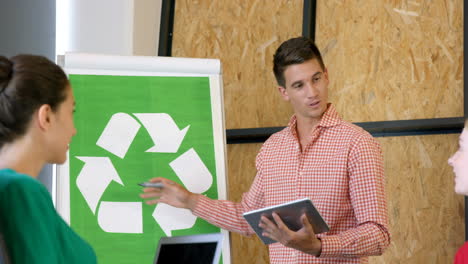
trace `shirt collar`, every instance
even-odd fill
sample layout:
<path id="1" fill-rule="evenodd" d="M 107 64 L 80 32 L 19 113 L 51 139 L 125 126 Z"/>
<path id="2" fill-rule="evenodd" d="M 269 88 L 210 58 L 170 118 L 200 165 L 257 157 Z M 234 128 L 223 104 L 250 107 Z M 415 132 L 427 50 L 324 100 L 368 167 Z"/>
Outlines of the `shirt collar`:
<path id="1" fill-rule="evenodd" d="M 331 103 L 327 103 L 327 109 L 323 115 L 318 125 L 320 127 L 332 127 L 337 125 L 342 122 L 342 120 L 335 108 Z M 296 130 L 297 120 L 296 115 L 293 115 L 290 120 L 288 124 L 288 126 L 293 134 L 296 135 Z"/>

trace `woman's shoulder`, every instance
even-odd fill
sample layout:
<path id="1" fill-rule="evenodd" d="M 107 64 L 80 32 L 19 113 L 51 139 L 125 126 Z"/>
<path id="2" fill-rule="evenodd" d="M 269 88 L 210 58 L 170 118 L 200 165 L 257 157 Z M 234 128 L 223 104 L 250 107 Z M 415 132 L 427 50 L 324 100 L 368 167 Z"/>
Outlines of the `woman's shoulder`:
<path id="1" fill-rule="evenodd" d="M 7 213 L 0 223 L 0 229 L 5 230 L 4 234 L 5 242 L 11 244 L 10 253 L 18 259 L 27 260 L 20 263 L 96 263 L 96 256 L 91 246 L 74 232 L 63 220 L 57 213 L 47 190 L 38 180 L 25 174 L 21 174 L 9 169 L 2 169 L 0 172 L 0 216 L 4 209 Z"/>
<path id="2" fill-rule="evenodd" d="M 11 169 L 0 169 L 0 192 L 6 192 L 9 190 L 13 190 L 17 191 L 19 189 L 25 191 L 38 190 L 43 191 L 45 188 L 39 181 L 32 177 L 24 174 L 19 173 Z"/>
<path id="3" fill-rule="evenodd" d="M 19 206 L 30 206 L 31 208 L 40 208 L 41 211 L 49 207 L 53 207 L 52 201 L 49 193 L 44 185 L 36 179 L 28 175 L 19 173 L 10 169 L 0 169 L 0 207 L 3 209 L 11 207 L 13 204 Z M 31 206 L 33 204 L 36 206 Z"/>

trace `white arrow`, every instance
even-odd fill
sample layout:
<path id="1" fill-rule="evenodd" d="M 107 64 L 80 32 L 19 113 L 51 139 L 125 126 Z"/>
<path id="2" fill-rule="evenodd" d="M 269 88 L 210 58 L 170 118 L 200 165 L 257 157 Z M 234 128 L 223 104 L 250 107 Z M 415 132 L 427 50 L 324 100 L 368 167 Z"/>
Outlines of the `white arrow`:
<path id="1" fill-rule="evenodd" d="M 172 230 L 186 229 L 194 226 L 197 217 L 193 215 L 188 209 L 176 208 L 169 205 L 160 203 L 156 207 L 152 215 L 153 217 L 160 226 L 167 236 L 171 236 Z"/>
<path id="2" fill-rule="evenodd" d="M 209 189 L 213 182 L 213 178 L 211 174 L 208 169 L 193 148 L 191 148 L 186 152 L 173 161 L 169 164 L 180 179 L 185 187 L 190 191 L 196 193 L 202 193 Z"/>
<path id="3" fill-rule="evenodd" d="M 123 159 L 126 154 L 138 131 L 141 126 L 131 115 L 124 113 L 115 113 L 110 119 L 98 140 L 96 144 L 106 150 Z"/>
<path id="4" fill-rule="evenodd" d="M 190 125 L 181 130 L 180 130 L 170 115 L 163 113 L 139 113 L 134 114 L 140 121 L 147 130 L 155 145 L 146 151 L 147 152 L 172 153 L 176 153 L 178 150 L 190 126 Z"/>
<path id="5" fill-rule="evenodd" d="M 122 181 L 120 178 L 111 161 L 108 157 L 76 157 L 85 163 L 78 176 L 76 182 L 78 188 L 82 194 L 93 213 L 95 213 L 97 205 L 102 195 L 109 184 L 113 180 L 123 185 Z"/>
<path id="6" fill-rule="evenodd" d="M 98 215 L 98 223 L 101 228 L 106 232 L 115 233 L 143 233 L 142 206 L 142 202 L 106 202 L 102 201 L 100 205 Z"/>

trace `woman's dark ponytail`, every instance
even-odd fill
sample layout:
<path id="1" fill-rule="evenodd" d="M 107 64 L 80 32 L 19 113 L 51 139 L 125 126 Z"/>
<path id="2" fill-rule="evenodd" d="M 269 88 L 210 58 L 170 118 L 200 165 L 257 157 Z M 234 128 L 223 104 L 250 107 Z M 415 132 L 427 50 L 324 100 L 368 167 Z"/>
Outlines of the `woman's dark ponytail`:
<path id="1" fill-rule="evenodd" d="M 0 56 L 0 148 L 6 143 L 10 142 L 25 134 L 34 113 L 41 105 L 48 104 L 54 112 L 60 104 L 66 99 L 66 88 L 68 84 L 68 80 L 66 75 L 60 67 L 46 58 L 41 56 L 31 55 L 17 55 L 10 59 Z"/>

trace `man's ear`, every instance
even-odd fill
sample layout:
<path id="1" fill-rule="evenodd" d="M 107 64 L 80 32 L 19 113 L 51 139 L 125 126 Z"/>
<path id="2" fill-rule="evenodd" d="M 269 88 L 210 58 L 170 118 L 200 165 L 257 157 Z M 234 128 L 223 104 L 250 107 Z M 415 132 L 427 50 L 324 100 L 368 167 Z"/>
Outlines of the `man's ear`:
<path id="1" fill-rule="evenodd" d="M 289 101 L 289 97 L 285 87 L 279 86 L 278 85 L 278 90 L 280 94 L 285 101 Z"/>
<path id="2" fill-rule="evenodd" d="M 39 128 L 44 131 L 49 129 L 51 125 L 52 110 L 50 106 L 51 105 L 45 104 L 43 105 L 41 105 L 37 111 L 37 120 Z"/>

